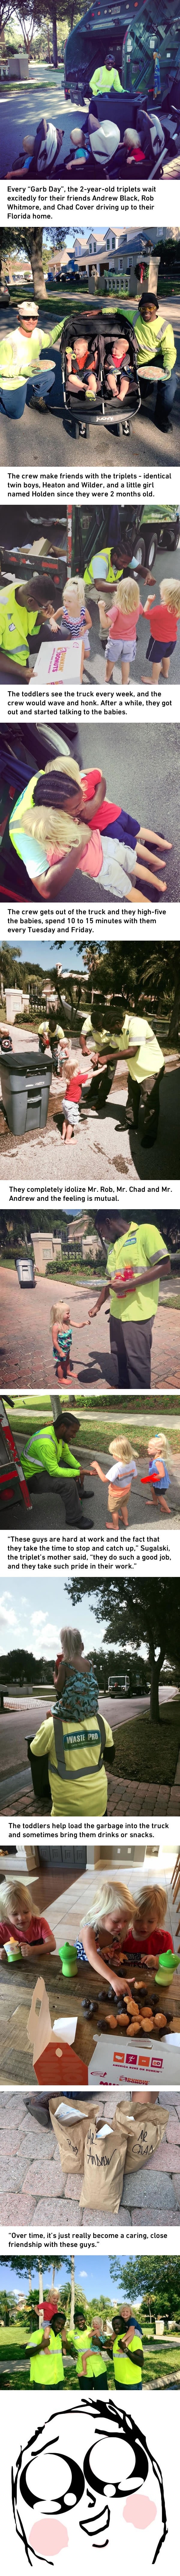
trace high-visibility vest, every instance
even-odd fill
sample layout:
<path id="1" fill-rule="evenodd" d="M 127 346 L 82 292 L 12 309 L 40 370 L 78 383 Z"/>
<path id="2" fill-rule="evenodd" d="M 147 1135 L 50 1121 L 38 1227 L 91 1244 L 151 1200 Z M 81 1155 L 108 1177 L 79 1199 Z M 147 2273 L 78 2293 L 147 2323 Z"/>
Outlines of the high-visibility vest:
<path id="1" fill-rule="evenodd" d="M 132 2328 L 132 2335 L 131 2342 L 128 2346 L 128 2350 L 124 2351 L 121 2335 L 116 2337 L 113 2344 L 113 2358 L 115 2383 L 125 2385 L 141 2385 L 142 2378 L 141 2363 L 137 2361 L 136 2357 L 137 2351 L 137 2337 Z M 138 2325 L 138 2352 L 140 2348 L 143 2356 L 143 2347 L 141 2333 Z"/>
<path id="2" fill-rule="evenodd" d="M 62 2351 L 62 2341 L 60 2331 L 57 2337 L 51 2327 L 50 2334 L 49 2344 L 46 2350 L 42 2350 L 42 2345 L 37 2351 L 32 2354 L 30 2369 L 30 2384 L 49 2386 L 58 2385 L 64 2381 L 64 2373 Z"/>
<path id="3" fill-rule="evenodd" d="M 68 1444 L 62 1440 L 56 1441 L 54 1424 L 45 1427 L 39 1432 L 35 1432 L 27 1441 L 21 1456 L 21 1462 L 28 1483 L 31 1475 L 38 1474 L 45 1468 L 49 1475 L 58 1476 L 56 1478 L 79 1477 L 80 1469 L 79 1463 L 70 1451 Z"/>

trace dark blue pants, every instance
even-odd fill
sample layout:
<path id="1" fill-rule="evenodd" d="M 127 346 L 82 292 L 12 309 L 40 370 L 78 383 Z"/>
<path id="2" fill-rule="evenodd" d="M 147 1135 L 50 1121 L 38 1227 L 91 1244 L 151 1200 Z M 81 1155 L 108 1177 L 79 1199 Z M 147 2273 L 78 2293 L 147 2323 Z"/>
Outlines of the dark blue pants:
<path id="1" fill-rule="evenodd" d="M 13 384 L 9 390 L 1 390 L 0 397 L 0 407 L 5 413 L 14 418 L 22 417 L 26 401 L 27 386 L 25 382 L 23 385 L 13 389 Z"/>
<path id="2" fill-rule="evenodd" d="M 157 388 L 155 414 L 156 421 L 158 421 L 160 426 L 166 415 L 168 417 L 172 409 L 175 396 L 177 381 L 175 364 L 172 369 L 170 377 L 166 378 L 162 378 L 162 381 L 158 383 Z"/>

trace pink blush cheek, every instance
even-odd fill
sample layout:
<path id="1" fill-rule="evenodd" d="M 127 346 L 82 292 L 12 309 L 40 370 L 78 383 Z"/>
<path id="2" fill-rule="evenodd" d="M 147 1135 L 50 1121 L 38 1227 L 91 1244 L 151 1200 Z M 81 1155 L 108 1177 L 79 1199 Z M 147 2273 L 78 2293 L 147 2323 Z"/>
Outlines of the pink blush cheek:
<path id="1" fill-rule="evenodd" d="M 61 2521 L 47 2516 L 45 2520 L 41 2518 L 40 2522 L 34 2521 L 29 2534 L 29 2542 L 35 2552 L 44 2559 L 49 2557 L 49 2561 L 55 2554 L 59 2554 L 61 2549 L 68 2547 L 68 2537 L 67 2530 Z"/>
<path id="2" fill-rule="evenodd" d="M 126 2521 L 135 2525 L 140 2530 L 144 2531 L 156 2517 L 157 2508 L 154 2502 L 144 2496 L 137 2495 L 128 2498 L 123 2509 L 123 2517 Z"/>

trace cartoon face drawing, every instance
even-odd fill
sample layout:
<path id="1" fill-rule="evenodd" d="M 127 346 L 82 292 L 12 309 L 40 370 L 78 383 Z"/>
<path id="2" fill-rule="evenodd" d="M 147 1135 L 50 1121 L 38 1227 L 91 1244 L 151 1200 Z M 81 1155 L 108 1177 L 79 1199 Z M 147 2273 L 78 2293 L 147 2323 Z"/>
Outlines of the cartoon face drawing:
<path id="1" fill-rule="evenodd" d="M 75 2555 L 78 2545 L 78 2576 L 84 2576 L 86 2549 L 88 2543 L 87 2572 L 90 2576 L 91 2549 L 108 2548 L 108 2576 L 114 2576 L 114 2562 L 118 2539 L 124 2556 L 126 2576 L 132 2576 L 132 2540 L 134 2561 L 139 2566 L 140 2539 L 146 2546 L 146 2574 L 156 2563 L 167 2529 L 165 2504 L 161 2469 L 149 2449 L 145 2435 L 127 2412 L 110 2399 L 73 2398 L 64 2404 L 37 2429 L 19 2455 L 12 2477 L 12 2498 L 16 2531 L 23 2543 L 28 2564 L 32 2569 L 38 2563 L 54 2570 L 61 2549 L 69 2549 L 69 2576 L 74 2576 Z"/>

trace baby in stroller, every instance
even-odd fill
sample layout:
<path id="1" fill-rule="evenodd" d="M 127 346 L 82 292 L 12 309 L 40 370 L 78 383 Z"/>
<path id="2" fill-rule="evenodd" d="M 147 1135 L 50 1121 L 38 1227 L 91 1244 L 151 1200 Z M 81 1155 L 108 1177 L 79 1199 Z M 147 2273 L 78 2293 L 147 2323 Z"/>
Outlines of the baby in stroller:
<path id="1" fill-rule="evenodd" d="M 110 345 L 104 357 L 104 370 L 105 382 L 109 391 L 112 393 L 113 398 L 119 398 L 120 402 L 124 402 L 128 389 L 127 380 L 131 371 L 131 362 L 129 348 L 129 344 L 127 338 L 116 335 L 111 348 Z"/>
<path id="2" fill-rule="evenodd" d="M 128 401 L 131 393 L 131 387 L 135 387 L 139 399 L 139 388 L 137 370 L 137 344 L 133 321 L 123 316 L 123 312 L 119 312 L 118 318 L 113 331 L 105 334 L 100 331 L 99 343 L 100 363 L 102 373 L 104 397 L 108 400 L 109 392 L 115 401 L 121 404 Z"/>
<path id="3" fill-rule="evenodd" d="M 76 392 L 80 393 L 84 391 L 90 399 L 95 398 L 96 388 L 96 379 L 98 371 L 98 356 L 97 345 L 94 341 L 90 346 L 88 338 L 82 335 L 75 338 L 73 344 L 66 347 L 67 376 L 69 388 L 72 394 Z"/>

